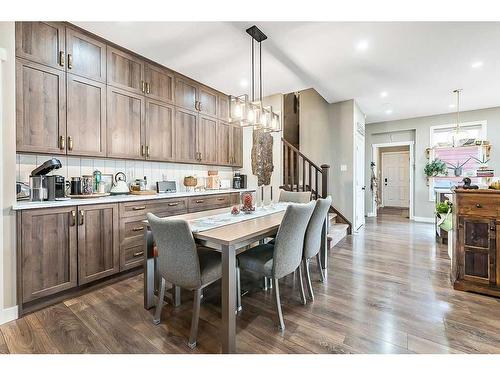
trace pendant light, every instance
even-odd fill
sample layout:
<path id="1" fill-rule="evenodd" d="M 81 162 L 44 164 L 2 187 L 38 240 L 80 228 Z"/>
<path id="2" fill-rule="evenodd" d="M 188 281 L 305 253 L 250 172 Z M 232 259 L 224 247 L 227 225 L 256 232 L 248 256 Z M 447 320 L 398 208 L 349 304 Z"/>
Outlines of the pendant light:
<path id="1" fill-rule="evenodd" d="M 230 121 L 238 124 L 243 127 L 251 127 L 269 132 L 276 132 L 281 131 L 281 124 L 279 114 L 273 111 L 271 106 L 263 106 L 262 99 L 263 88 L 262 83 L 262 42 L 268 38 L 258 27 L 254 25 L 245 31 L 249 34 L 251 38 L 251 98 L 249 99 L 248 95 L 232 96 L 229 97 L 230 113 Z M 258 90 L 259 96 L 257 100 L 255 96 L 257 86 L 255 77 L 256 73 L 255 54 L 255 43 L 258 43 L 259 58 L 258 71 L 259 77 L 258 84 Z"/>
<path id="2" fill-rule="evenodd" d="M 457 110 L 456 115 L 456 124 L 455 131 L 452 137 L 454 147 L 459 147 L 463 145 L 464 140 L 466 140 L 468 136 L 467 132 L 463 131 L 461 127 L 460 126 L 460 96 L 462 89 L 457 89 L 452 92 L 456 94 L 456 106 Z"/>

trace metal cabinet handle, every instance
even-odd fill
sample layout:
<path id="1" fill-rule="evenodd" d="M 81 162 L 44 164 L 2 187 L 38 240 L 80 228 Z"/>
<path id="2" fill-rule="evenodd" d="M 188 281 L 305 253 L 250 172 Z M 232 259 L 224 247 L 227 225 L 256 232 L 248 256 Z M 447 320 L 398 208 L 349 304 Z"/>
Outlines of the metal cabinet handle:
<path id="1" fill-rule="evenodd" d="M 68 136 L 68 150 L 71 150 L 69 151 L 73 150 L 73 140 L 71 136 Z"/>
<path id="2" fill-rule="evenodd" d="M 482 208 L 482 205 L 480 203 L 476 203 L 476 208 Z"/>
<path id="3" fill-rule="evenodd" d="M 83 210 L 79 210 L 79 225 L 83 225 L 84 223 L 84 214 Z"/>
<path id="4" fill-rule="evenodd" d="M 143 145 L 141 145 L 141 156 L 145 156 L 145 146 Z"/>
<path id="5" fill-rule="evenodd" d="M 196 203 L 202 203 L 205 201 L 203 200 L 196 200 Z"/>
<path id="6" fill-rule="evenodd" d="M 64 136 L 60 136 L 59 143 L 59 148 L 61 149 L 65 149 L 65 138 Z"/>
<path id="7" fill-rule="evenodd" d="M 133 254 L 133 258 L 134 257 L 142 256 L 144 253 L 144 251 L 138 251 L 140 252 L 136 252 Z"/>
<path id="8" fill-rule="evenodd" d="M 63 67 L 65 66 L 65 58 L 64 51 L 59 51 L 59 65 Z"/>
<path id="9" fill-rule="evenodd" d="M 132 231 L 136 232 L 139 231 L 141 231 L 145 228 L 142 226 L 140 227 L 136 227 L 132 228 Z"/>
<path id="10" fill-rule="evenodd" d="M 75 226 L 76 224 L 76 212 L 77 211 L 73 210 L 71 212 L 71 226 Z"/>
<path id="11" fill-rule="evenodd" d="M 146 82 L 142 80 L 141 81 L 141 90 L 144 94 L 146 92 L 145 85 L 146 87 Z"/>
<path id="12" fill-rule="evenodd" d="M 217 200 L 219 201 L 223 201 L 226 199 L 223 197 L 218 197 Z"/>
<path id="13" fill-rule="evenodd" d="M 147 207 L 145 206 L 135 206 L 137 207 L 133 207 L 132 210 L 136 211 L 141 210 L 143 210 Z"/>
<path id="14" fill-rule="evenodd" d="M 202 111 L 202 103 L 200 100 L 198 103 L 198 110 L 201 111 Z"/>
<path id="15" fill-rule="evenodd" d="M 174 202 L 176 203 L 168 203 L 168 207 L 169 205 L 170 207 L 179 205 L 179 202 Z"/>
<path id="16" fill-rule="evenodd" d="M 73 65 L 72 66 L 73 60 L 72 60 L 73 58 L 71 54 L 68 54 L 68 69 L 72 69 Z"/>
<path id="17" fill-rule="evenodd" d="M 146 93 L 149 94 L 150 94 L 150 83 L 148 82 L 146 82 Z"/>
<path id="18" fill-rule="evenodd" d="M 148 145 L 146 145 L 146 157 L 148 157 L 149 159 L 150 155 L 150 146 Z"/>

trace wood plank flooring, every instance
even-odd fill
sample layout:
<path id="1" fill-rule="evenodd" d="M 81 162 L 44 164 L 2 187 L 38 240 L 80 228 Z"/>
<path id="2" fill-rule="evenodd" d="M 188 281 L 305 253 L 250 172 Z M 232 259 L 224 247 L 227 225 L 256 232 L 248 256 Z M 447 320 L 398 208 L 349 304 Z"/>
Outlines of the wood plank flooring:
<path id="1" fill-rule="evenodd" d="M 324 284 L 319 283 L 316 268 L 312 267 L 316 300 L 305 306 L 300 305 L 297 283 L 291 276 L 281 282 L 286 329 L 284 333 L 277 331 L 271 291 L 262 291 L 256 280 L 244 279 L 243 289 L 250 290 L 243 298 L 244 309 L 237 317 L 237 350 L 241 353 L 500 353 L 500 299 L 452 290 L 449 280 L 449 261 L 445 246 L 435 243 L 432 224 L 410 222 L 400 216 L 383 215 L 379 218 L 369 218 L 364 229 L 340 242 L 330 253 L 328 279 Z M 177 308 L 167 305 L 164 309 L 160 326 L 152 325 L 152 311 L 143 310 L 142 274 L 34 313 L 0 326 L 0 353 L 219 353 L 220 349 L 218 336 L 220 321 L 220 306 L 219 285 L 206 289 L 202 305 L 197 349 L 191 351 L 186 345 L 191 316 L 191 293 L 183 292 L 183 304 Z"/>

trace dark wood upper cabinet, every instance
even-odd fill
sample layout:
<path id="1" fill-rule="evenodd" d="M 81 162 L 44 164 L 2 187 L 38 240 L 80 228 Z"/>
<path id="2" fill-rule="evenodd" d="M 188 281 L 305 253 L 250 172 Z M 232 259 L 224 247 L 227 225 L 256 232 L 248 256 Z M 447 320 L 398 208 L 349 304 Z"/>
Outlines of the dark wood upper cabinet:
<path id="1" fill-rule="evenodd" d="M 67 153 L 70 154 L 86 156 L 106 156 L 106 84 L 69 74 L 67 74 Z"/>
<path id="2" fill-rule="evenodd" d="M 65 28 L 64 24 L 56 22 L 16 22 L 15 28 L 16 32 L 16 56 L 51 67 L 63 70 L 65 69 Z"/>
<path id="3" fill-rule="evenodd" d="M 145 155 L 144 132 L 145 110 L 145 99 L 143 95 L 136 94 L 109 86 L 107 88 L 107 126 L 106 128 L 107 156 L 119 158 L 144 159 Z"/>
<path id="4" fill-rule="evenodd" d="M 107 49 L 107 83 L 109 85 L 136 93 L 143 94 L 145 93 L 144 69 L 144 61 L 130 54 L 115 48 L 108 46 Z"/>
<path id="5" fill-rule="evenodd" d="M 232 165 L 241 168 L 243 165 L 243 130 L 241 126 L 234 125 L 232 128 L 232 136 L 231 141 Z"/>
<path id="6" fill-rule="evenodd" d="M 229 97 L 226 95 L 221 95 L 221 93 L 218 97 L 218 118 L 221 120 L 225 122 L 229 122 L 230 120 L 229 105 Z"/>
<path id="7" fill-rule="evenodd" d="M 198 161 L 202 163 L 213 164 L 217 163 L 217 120 L 208 116 L 200 115 L 198 120 L 197 131 L 198 153 L 199 151 Z"/>
<path id="8" fill-rule="evenodd" d="M 119 235 L 118 204 L 100 204 L 96 205 L 79 206 L 78 215 L 78 284 L 81 285 L 113 274 L 119 272 L 120 261 L 119 254 Z"/>
<path id="9" fill-rule="evenodd" d="M 23 303 L 77 286 L 77 240 L 76 207 L 69 207 L 49 209 L 40 209 L 23 211 L 18 217 L 18 277 L 22 277 L 18 283 L 21 289 L 18 297 Z"/>
<path id="10" fill-rule="evenodd" d="M 175 80 L 173 72 L 163 68 L 150 64 L 146 64 L 145 69 L 146 93 L 147 97 L 168 103 L 174 103 L 174 84 Z"/>
<path id="11" fill-rule="evenodd" d="M 104 83 L 106 82 L 106 44 L 73 29 L 67 27 L 66 32 L 66 50 L 67 56 L 66 60 L 67 72 Z"/>
<path id="12" fill-rule="evenodd" d="M 219 120 L 217 127 L 217 163 L 220 165 L 231 165 L 232 163 L 231 144 L 230 146 L 232 127 L 227 123 Z"/>
<path id="13" fill-rule="evenodd" d="M 66 134 L 65 75 L 63 71 L 17 58 L 16 63 L 16 144 L 18 152 L 35 152 L 57 154 L 66 154 L 65 142 Z"/>
<path id="14" fill-rule="evenodd" d="M 217 104 L 218 106 L 218 93 L 210 88 L 203 86 L 199 86 L 199 102 L 198 109 L 200 112 L 202 114 L 214 117 L 217 117 L 218 111 Z"/>
<path id="15" fill-rule="evenodd" d="M 174 107 L 173 105 L 167 104 L 156 100 L 146 99 L 146 129 L 145 127 L 146 158 L 149 160 L 166 161 L 175 159 Z"/>
<path id="16" fill-rule="evenodd" d="M 175 108 L 175 137 L 176 161 L 185 162 L 197 163 L 198 161 L 197 140 L 196 142 L 197 132 L 198 114 L 195 112 L 185 110 L 180 108 Z"/>
<path id="17" fill-rule="evenodd" d="M 197 111 L 198 95 L 198 84 L 188 79 L 183 77 L 177 76 L 175 79 L 175 103 L 176 105 L 185 109 L 193 111 Z"/>

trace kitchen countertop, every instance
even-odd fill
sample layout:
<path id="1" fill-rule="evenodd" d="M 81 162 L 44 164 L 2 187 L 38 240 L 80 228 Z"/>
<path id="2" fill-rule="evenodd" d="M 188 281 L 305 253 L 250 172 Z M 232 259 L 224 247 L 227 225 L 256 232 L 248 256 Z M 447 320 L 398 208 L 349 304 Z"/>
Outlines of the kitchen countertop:
<path id="1" fill-rule="evenodd" d="M 139 201 L 154 200 L 170 198 L 177 198 L 199 196 L 221 194 L 238 193 L 248 191 L 255 191 L 255 189 L 221 189 L 217 190 L 210 190 L 195 192 L 188 192 L 166 193 L 151 195 L 118 195 L 95 198 L 77 199 L 72 199 L 61 201 L 46 201 L 40 202 L 20 201 L 13 205 L 12 209 L 16 211 L 21 210 L 45 208 L 51 208 L 99 204 L 115 203 Z"/>

